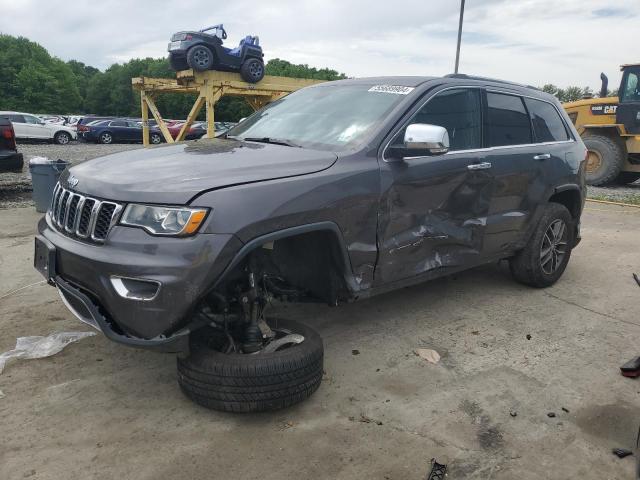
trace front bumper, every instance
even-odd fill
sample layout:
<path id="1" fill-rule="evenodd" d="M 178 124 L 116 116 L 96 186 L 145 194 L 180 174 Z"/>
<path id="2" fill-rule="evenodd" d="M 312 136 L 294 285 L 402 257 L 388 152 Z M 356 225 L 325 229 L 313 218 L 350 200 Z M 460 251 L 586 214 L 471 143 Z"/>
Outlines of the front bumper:
<path id="1" fill-rule="evenodd" d="M 153 237 L 141 229 L 119 226 L 113 227 L 104 244 L 99 245 L 75 239 L 62 234 L 51 224 L 48 213 L 38 224 L 39 235 L 55 247 L 55 270 L 51 275 L 66 304 L 75 315 L 99 329 L 111 340 L 134 346 L 169 351 L 184 351 L 194 309 L 243 244 L 234 235 L 201 234 L 186 238 Z M 118 292 L 112 281 L 113 277 L 150 280 L 160 285 L 157 294 L 149 299 L 128 298 Z"/>

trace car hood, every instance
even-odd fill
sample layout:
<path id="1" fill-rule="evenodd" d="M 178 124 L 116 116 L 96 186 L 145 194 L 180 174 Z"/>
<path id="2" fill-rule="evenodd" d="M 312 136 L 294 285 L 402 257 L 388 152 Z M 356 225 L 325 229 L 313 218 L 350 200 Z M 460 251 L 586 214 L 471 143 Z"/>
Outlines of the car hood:
<path id="1" fill-rule="evenodd" d="M 85 194 L 121 202 L 139 202 L 169 204 L 185 204 L 202 192 L 230 186 L 309 174 L 321 171 L 328 168 L 336 162 L 337 156 L 331 152 L 269 144 L 223 139 L 204 139 L 197 141 L 121 152 L 80 163 L 66 170 L 59 180 L 63 186 Z"/>

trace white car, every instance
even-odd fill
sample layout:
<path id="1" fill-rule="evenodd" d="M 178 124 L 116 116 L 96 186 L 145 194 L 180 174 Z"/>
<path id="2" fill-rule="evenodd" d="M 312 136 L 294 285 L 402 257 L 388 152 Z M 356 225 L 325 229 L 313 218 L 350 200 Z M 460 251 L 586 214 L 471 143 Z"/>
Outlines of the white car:
<path id="1" fill-rule="evenodd" d="M 63 125 L 46 123 L 36 116 L 28 113 L 0 111 L 0 117 L 9 119 L 13 125 L 16 139 L 43 140 L 52 141 L 61 145 L 65 145 L 77 138 L 77 134 L 74 129 Z"/>

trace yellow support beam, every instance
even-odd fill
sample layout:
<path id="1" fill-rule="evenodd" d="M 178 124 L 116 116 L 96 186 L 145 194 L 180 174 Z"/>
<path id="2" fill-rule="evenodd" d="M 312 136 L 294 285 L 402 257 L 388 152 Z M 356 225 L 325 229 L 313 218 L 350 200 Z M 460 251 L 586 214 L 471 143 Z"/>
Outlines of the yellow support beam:
<path id="1" fill-rule="evenodd" d="M 148 112 L 150 109 L 168 143 L 174 142 L 152 98 L 152 94 L 165 93 L 174 93 L 199 94 L 191 110 L 187 119 L 175 141 L 182 141 L 193 122 L 197 117 L 203 106 L 206 106 L 207 130 L 207 138 L 215 138 L 215 117 L 214 108 L 219 99 L 226 95 L 243 97 L 254 110 L 258 110 L 267 104 L 301 88 L 318 83 L 323 81 L 284 77 L 266 76 L 259 82 L 254 84 L 243 81 L 238 73 L 212 71 L 198 72 L 192 70 L 178 71 L 175 79 L 140 77 L 132 79 L 132 87 L 141 93 L 141 106 L 143 122 L 143 142 L 145 146 L 149 146 Z"/>
<path id="2" fill-rule="evenodd" d="M 146 101 L 147 105 L 151 112 L 167 143 L 174 143 L 174 140 L 169 131 L 152 98 L 152 97 L 145 93 Z M 147 123 L 147 130 L 148 128 L 148 121 Z"/>
<path id="3" fill-rule="evenodd" d="M 181 128 L 179 133 L 176 138 L 176 141 L 182 141 L 185 137 L 194 120 L 195 120 L 200 112 L 205 101 L 205 97 L 199 96 L 193 106 L 190 112 L 187 117 L 186 122 Z"/>
<path id="4" fill-rule="evenodd" d="M 141 98 L 140 96 L 141 104 L 141 112 L 143 132 L 143 146 L 148 147 L 150 143 L 149 140 L 149 128 L 148 121 L 149 117 L 148 116 L 149 110 L 148 108 L 146 92 L 141 90 Z"/>

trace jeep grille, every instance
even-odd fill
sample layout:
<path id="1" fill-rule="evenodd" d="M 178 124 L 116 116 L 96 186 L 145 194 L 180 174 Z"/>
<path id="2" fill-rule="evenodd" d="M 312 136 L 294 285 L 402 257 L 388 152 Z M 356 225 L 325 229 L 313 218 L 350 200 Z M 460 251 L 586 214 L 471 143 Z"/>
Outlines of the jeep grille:
<path id="1" fill-rule="evenodd" d="M 52 202 L 49 214 L 52 222 L 61 233 L 70 236 L 99 243 L 104 243 L 110 229 L 117 221 L 123 205 L 113 202 L 100 200 L 73 192 L 64 188 L 58 183 L 54 189 Z"/>

